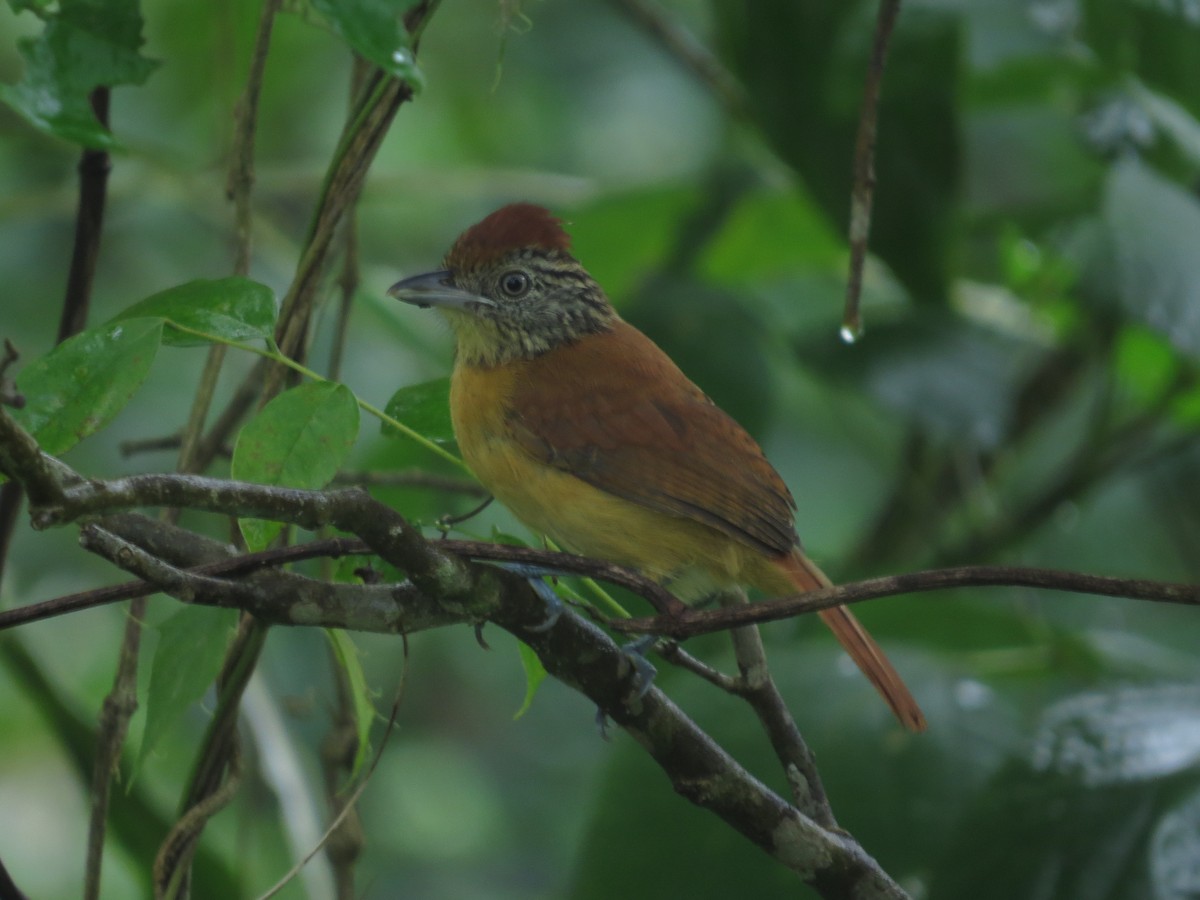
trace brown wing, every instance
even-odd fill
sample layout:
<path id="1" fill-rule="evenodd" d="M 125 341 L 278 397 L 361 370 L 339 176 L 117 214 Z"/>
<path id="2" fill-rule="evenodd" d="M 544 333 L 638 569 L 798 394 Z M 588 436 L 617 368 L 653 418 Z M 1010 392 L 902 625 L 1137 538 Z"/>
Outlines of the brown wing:
<path id="1" fill-rule="evenodd" d="M 510 408 L 510 426 L 523 447 L 538 459 L 570 473 L 604 491 L 660 511 L 703 522 L 744 543 L 773 555 L 785 553 L 798 543 L 793 523 L 795 504 L 785 484 L 750 435 L 706 397 L 652 341 L 622 321 L 614 329 L 522 363 Z"/>

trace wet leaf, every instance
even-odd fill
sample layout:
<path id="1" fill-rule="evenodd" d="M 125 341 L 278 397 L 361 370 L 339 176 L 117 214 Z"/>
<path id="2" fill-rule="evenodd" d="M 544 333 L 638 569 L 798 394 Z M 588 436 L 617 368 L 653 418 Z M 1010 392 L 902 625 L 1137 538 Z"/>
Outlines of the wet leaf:
<path id="1" fill-rule="evenodd" d="M 386 414 L 411 428 L 428 439 L 442 446 L 454 447 L 455 440 L 449 405 L 449 378 L 443 378 L 401 388 L 389 400 L 385 409 Z M 385 421 L 381 426 L 381 434 L 391 437 L 405 437 Z"/>
<path id="2" fill-rule="evenodd" d="M 395 77 L 405 80 L 417 91 L 423 84 L 423 75 L 416 64 L 408 33 L 402 22 L 402 15 L 414 5 L 413 0 L 312 0 L 312 5 L 328 22 L 335 32 L 345 40 L 357 53 Z"/>
<path id="3" fill-rule="evenodd" d="M 267 286 L 251 280 L 235 276 L 216 280 L 199 279 L 165 290 L 131 306 L 117 316 L 116 320 L 140 317 L 161 317 L 169 327 L 173 324 L 227 340 L 244 341 L 269 338 L 273 334 L 277 313 L 277 306 L 273 292 Z M 201 338 L 167 327 L 163 337 L 165 343 L 180 346 L 202 345 L 206 342 Z"/>
<path id="4" fill-rule="evenodd" d="M 49 5 L 39 5 L 36 10 L 46 19 L 42 35 L 18 40 L 18 47 L 24 63 L 23 79 L 14 85 L 0 85 L 0 98 L 37 129 L 72 142 L 99 149 L 109 149 L 117 145 L 113 135 L 96 119 L 90 104 L 90 94 L 96 87 L 143 83 L 159 63 L 140 55 L 142 20 L 137 0 L 61 0 L 54 13 Z M 16 7 L 34 9 L 33 5 L 23 4 Z"/>
<path id="5" fill-rule="evenodd" d="M 240 433 L 233 454 L 231 473 L 234 479 L 262 484 L 311 489 L 321 488 L 330 481 L 348 454 L 358 436 L 359 412 L 353 393 L 343 385 L 331 382 L 310 382 L 288 390 L 271 401 Z M 264 549 L 282 530 L 282 523 L 242 518 L 240 525 L 248 546 L 253 551 Z"/>
<path id="6" fill-rule="evenodd" d="M 144 380 L 154 359 L 162 337 L 162 321 L 143 318 L 108 324 L 84 331 L 59 345 L 52 351 L 17 373 L 17 386 L 27 399 L 25 408 L 13 413 L 19 424 L 35 437 L 45 452 L 57 456 L 107 425 L 127 403 Z"/>

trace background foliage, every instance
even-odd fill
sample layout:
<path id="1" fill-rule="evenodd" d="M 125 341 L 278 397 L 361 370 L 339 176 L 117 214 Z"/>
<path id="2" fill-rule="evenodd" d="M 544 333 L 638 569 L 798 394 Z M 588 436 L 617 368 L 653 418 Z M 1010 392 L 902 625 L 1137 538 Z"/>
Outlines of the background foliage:
<path id="1" fill-rule="evenodd" d="M 637 23 L 641 2 L 448 0 L 431 19 L 418 56 L 423 92 L 400 112 L 357 207 L 362 278 L 340 380 L 381 407 L 397 388 L 446 374 L 450 337 L 435 318 L 383 298 L 394 279 L 433 267 L 457 232 L 503 201 L 531 199 L 568 219 L 577 253 L 622 310 L 759 437 L 800 501 L 799 527 L 809 553 L 839 579 L 949 563 L 999 561 L 1194 582 L 1200 579 L 1200 391 L 1200 12 L 1189 0 L 990 0 L 907 3 L 890 55 L 879 134 L 877 215 L 867 279 L 866 338 L 851 347 L 838 341 L 851 153 L 875 5 L 785 0 L 739 4 L 673 0 L 660 11 L 714 52 L 742 90 L 715 91 Z M 1185 898 L 1200 892 L 1200 697 L 1195 610 L 995 589 L 878 601 L 861 611 L 927 709 L 929 733 L 906 736 L 812 621 L 768 627 L 771 661 L 818 760 L 841 823 L 918 897 Z M 586 701 L 549 681 L 519 720 L 525 682 L 514 641 L 489 631 L 490 654 L 465 630 L 416 635 L 397 730 L 361 803 L 368 840 L 359 878 L 375 896 L 548 897 L 795 895 L 793 876 L 673 794 L 625 734 L 601 741 Z M 115 150 L 92 324 L 166 288 L 231 272 L 232 215 L 223 190 L 234 106 L 243 86 L 258 4 L 145 0 L 142 54 L 106 54 L 30 10 L 112 16 L 137 35 L 137 7 L 12 1 L 0 14 L 0 270 L 4 286 L 0 331 L 31 361 L 51 348 L 71 245 L 79 143 Z M 31 897 L 75 897 L 82 877 L 89 730 L 111 680 L 123 613 L 105 608 L 28 627 L 0 642 L 0 856 Z M 275 629 L 246 705 L 252 775 L 234 805 L 205 832 L 213 866 L 251 896 L 282 873 L 325 815 L 316 754 L 334 702 L 324 635 Z M 290 4 L 277 23 L 260 109 L 252 277 L 283 293 L 348 104 L 352 43 L 387 35 L 355 33 L 318 2 Z M 89 475 L 170 469 L 171 454 L 122 454 L 121 441 L 166 435 L 181 426 L 203 351 L 162 347 L 139 394 L 110 426 L 66 457 Z M 151 603 L 142 696 L 191 697 L 212 677 L 230 617 L 205 609 L 181 625 L 177 603 Z M 21 526 L 11 551 L 0 598 L 6 607 L 118 580 L 104 564 L 76 552 L 69 529 L 36 534 Z M 160 728 L 138 713 L 131 748 L 153 727 L 154 746 L 124 768 L 118 791 L 168 815 L 206 719 L 206 705 L 179 703 L 180 720 Z M 666 669 L 658 682 L 768 781 L 774 771 L 751 716 L 690 676 Z M 110 896 L 135 896 L 144 886 L 143 816 L 132 800 L 118 807 L 104 872 Z M 349 467 L 449 471 L 424 448 L 386 437 L 366 418 Z M 355 636 L 368 683 L 387 703 L 402 669 L 399 640 Z M 380 492 L 408 516 L 427 523 L 474 500 L 411 489 Z M 111 136 L 58 89 L 114 82 Z M 195 656 L 191 687 L 154 684 L 154 651 Z M 333 304 L 326 305 L 310 360 L 321 371 L 331 354 Z M 319 862 L 283 896 L 326 896 Z M 464 527 L 525 533 L 500 509 Z M 727 640 L 696 640 L 695 652 L 729 666 Z M 253 362 L 234 353 L 225 367 L 224 398 Z"/>

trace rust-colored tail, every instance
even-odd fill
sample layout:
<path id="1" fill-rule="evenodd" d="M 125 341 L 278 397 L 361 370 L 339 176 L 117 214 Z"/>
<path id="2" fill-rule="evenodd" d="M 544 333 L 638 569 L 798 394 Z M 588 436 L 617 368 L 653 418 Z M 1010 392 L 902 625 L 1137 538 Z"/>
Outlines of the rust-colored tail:
<path id="1" fill-rule="evenodd" d="M 879 646 L 847 607 L 839 606 L 819 612 L 821 619 L 832 631 L 842 646 L 884 699 L 902 724 L 916 733 L 926 729 L 926 720 L 916 701 Z M 798 549 L 790 555 L 780 560 L 779 565 L 796 588 L 802 592 L 833 585 L 826 575 Z"/>

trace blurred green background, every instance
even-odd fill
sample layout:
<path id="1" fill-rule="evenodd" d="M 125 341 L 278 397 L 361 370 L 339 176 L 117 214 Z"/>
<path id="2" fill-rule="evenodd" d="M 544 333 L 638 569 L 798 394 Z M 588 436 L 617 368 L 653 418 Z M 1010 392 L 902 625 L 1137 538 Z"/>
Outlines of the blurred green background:
<path id="1" fill-rule="evenodd" d="M 428 25 L 419 54 L 424 90 L 399 112 L 357 209 L 362 280 L 341 380 L 380 406 L 398 387 L 443 376 L 450 367 L 450 333 L 436 318 L 383 297 L 395 279 L 434 267 L 456 233 L 501 203 L 523 198 L 550 206 L 569 223 L 577 253 L 622 311 L 759 438 L 796 495 L 806 550 L 839 580 L 973 561 L 1200 582 L 1200 177 L 1200 18 L 1194 3 L 1121 0 L 916 0 L 905 5 L 890 53 L 879 131 L 877 213 L 866 277 L 864 338 L 852 346 L 838 340 L 853 143 L 875 5 L 823 0 L 665 0 L 651 8 L 709 52 L 741 90 L 717 92 L 642 25 L 642 2 L 445 0 Z M 906 735 L 815 621 L 775 624 L 765 630 L 774 671 L 817 758 L 840 822 L 918 898 L 1186 898 L 1200 896 L 1200 612 L 1130 601 L 996 588 L 879 600 L 859 609 L 928 712 L 928 734 Z M 680 797 L 624 733 L 602 741 L 586 700 L 551 682 L 517 720 L 525 684 L 514 639 L 489 628 L 487 653 L 466 628 L 413 636 L 397 729 L 361 802 L 368 843 L 358 873 L 365 897 L 803 896 L 790 873 Z M 111 126 L 117 141 L 91 321 L 100 322 L 155 291 L 231 271 L 232 214 L 223 189 L 235 104 L 244 84 L 258 3 L 143 0 L 145 54 L 161 63 L 142 85 L 114 91 Z M 82 881 L 88 790 L 75 769 L 112 678 L 123 619 L 115 607 L 40 623 L 0 639 L 0 857 L 31 898 L 76 897 Z M 266 889 L 313 840 L 325 815 L 317 754 L 334 703 L 324 635 L 276 628 L 245 710 L 249 774 L 237 800 L 209 826 L 196 895 L 231 874 L 245 897 Z M 252 276 L 284 293 L 348 105 L 350 52 L 309 7 L 297 1 L 277 21 L 260 110 Z M 0 106 L 0 332 L 33 360 L 53 345 L 73 234 L 78 150 Z M 117 422 L 66 457 L 90 476 L 171 469 L 173 454 L 122 455 L 121 441 L 170 434 L 182 424 L 204 351 L 164 348 L 146 385 Z M 0 594 L 8 607 L 120 580 L 116 571 L 78 551 L 72 529 L 35 533 L 20 525 Z M 787 790 L 751 713 L 704 684 L 661 665 L 658 683 L 768 784 Z M 212 703 L 205 701 L 119 786 L 169 816 Z M 118 807 L 105 865 L 105 897 L 140 896 L 148 864 L 136 848 L 137 812 Z M 386 710 L 402 675 L 401 641 L 356 634 L 369 681 Z M 439 467 L 437 460 L 365 423 L 355 468 Z M 36 16 L 0 5 L 0 82 L 22 78 L 18 40 L 41 33 Z M 469 499 L 412 490 L 379 492 L 413 520 L 469 509 Z M 161 597 L 152 602 L 141 678 L 145 688 L 160 627 L 179 607 Z M 329 897 L 328 872 L 318 860 L 280 896 Z M 467 524 L 470 534 L 526 533 L 500 509 Z M 312 365 L 327 365 L 335 304 L 325 304 Z M 733 666 L 720 635 L 688 647 L 716 665 Z M 225 398 L 253 360 L 232 356 L 221 385 Z"/>

